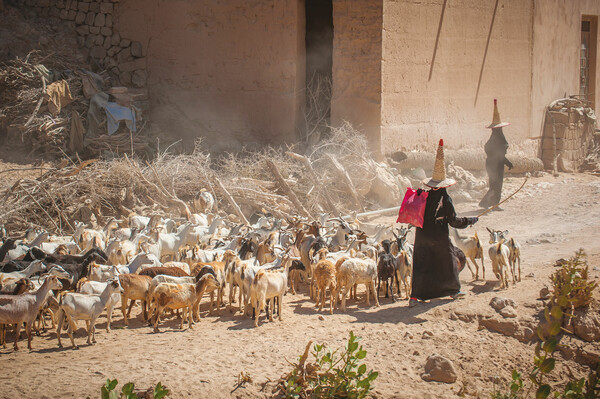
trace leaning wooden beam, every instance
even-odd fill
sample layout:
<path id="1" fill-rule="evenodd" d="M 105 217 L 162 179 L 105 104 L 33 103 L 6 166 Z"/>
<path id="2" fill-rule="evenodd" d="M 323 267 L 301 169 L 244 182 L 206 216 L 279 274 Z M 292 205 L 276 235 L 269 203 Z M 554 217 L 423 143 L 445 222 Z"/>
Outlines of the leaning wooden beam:
<path id="1" fill-rule="evenodd" d="M 249 221 L 248 221 L 236 202 L 231 195 L 220 181 L 219 179 L 214 179 L 214 181 L 222 193 L 223 195 L 233 208 L 236 214 L 246 225 L 250 225 Z"/>
<path id="2" fill-rule="evenodd" d="M 353 183 L 350 177 L 345 169 L 342 164 L 340 164 L 338 160 L 331 154 L 325 154 L 331 161 L 338 173 L 341 177 L 346 183 L 346 189 L 352 196 L 357 207 L 362 211 L 364 211 L 364 208 L 360 200 Z"/>
<path id="3" fill-rule="evenodd" d="M 292 202 L 299 212 L 308 218 L 313 219 L 313 218 L 310 214 L 304 207 L 295 194 L 291 189 L 282 176 L 276 166 L 271 160 L 267 160 L 267 165 L 271 171 L 275 178 L 280 188 Z"/>
<path id="4" fill-rule="evenodd" d="M 369 219 L 375 217 L 386 215 L 391 215 L 395 214 L 400 210 L 400 205 L 395 207 L 387 208 L 367 212 L 359 213 L 355 215 L 351 215 L 341 216 L 345 220 L 351 220 L 354 218 L 362 218 Z"/>
<path id="5" fill-rule="evenodd" d="M 296 153 L 290 152 L 286 152 L 286 155 L 301 162 L 307 169 L 311 175 L 316 185 L 318 185 L 330 211 L 335 215 L 339 214 L 338 213 L 337 209 L 333 203 L 329 195 L 329 190 L 322 185 L 321 181 L 314 170 L 310 161 L 307 157 Z"/>

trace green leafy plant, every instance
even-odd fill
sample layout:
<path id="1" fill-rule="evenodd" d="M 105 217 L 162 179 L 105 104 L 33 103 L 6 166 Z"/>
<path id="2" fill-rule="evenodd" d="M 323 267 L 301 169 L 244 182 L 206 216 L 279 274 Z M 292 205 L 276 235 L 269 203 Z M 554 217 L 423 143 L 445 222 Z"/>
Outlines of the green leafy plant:
<path id="1" fill-rule="evenodd" d="M 355 336 L 351 330 L 349 339 L 344 351 L 338 354 L 339 350 L 331 351 L 321 344 L 314 345 L 312 355 L 315 361 L 307 363 L 308 356 L 312 342 L 309 342 L 303 355 L 299 357 L 298 363 L 293 365 L 294 369 L 282 379 L 280 386 L 281 392 L 287 398 L 363 398 L 371 391 L 371 385 L 378 376 L 378 372 L 371 370 L 367 372 L 367 365 L 360 362 L 365 358 L 367 353 L 359 343 L 360 338 Z"/>
<path id="2" fill-rule="evenodd" d="M 528 391 L 524 390 L 521 374 L 513 369 L 512 380 L 508 387 L 508 392 L 499 392 L 494 389 L 491 395 L 493 399 L 514 399 L 529 398 L 534 389 L 536 399 L 544 399 L 549 397 L 569 399 L 588 399 L 600 397 L 600 364 L 595 370 L 591 370 L 586 378 L 576 378 L 569 369 L 569 380 L 563 390 L 552 391 L 552 387 L 547 382 L 547 376 L 556 368 L 556 361 L 555 352 L 560 345 L 563 332 L 569 332 L 562 327 L 565 316 L 570 319 L 574 317 L 573 310 L 579 307 L 586 306 L 591 302 L 593 290 L 597 287 L 597 282 L 588 282 L 588 266 L 585 253 L 581 248 L 570 260 L 562 263 L 559 270 L 551 276 L 553 287 L 552 294 L 544 311 L 544 319 L 538 326 L 536 331 L 540 341 L 536 344 L 533 369 L 529 374 L 529 378 L 532 384 Z"/>
<path id="3" fill-rule="evenodd" d="M 130 382 L 122 386 L 120 393 L 116 390 L 118 383 L 117 379 L 111 380 L 107 379 L 106 383 L 101 388 L 101 399 L 140 399 L 137 393 L 134 392 L 134 383 Z M 161 399 L 167 396 L 170 392 L 166 387 L 162 386 L 161 382 L 158 382 L 152 392 L 154 399 Z M 91 399 L 88 396 L 87 399 Z"/>

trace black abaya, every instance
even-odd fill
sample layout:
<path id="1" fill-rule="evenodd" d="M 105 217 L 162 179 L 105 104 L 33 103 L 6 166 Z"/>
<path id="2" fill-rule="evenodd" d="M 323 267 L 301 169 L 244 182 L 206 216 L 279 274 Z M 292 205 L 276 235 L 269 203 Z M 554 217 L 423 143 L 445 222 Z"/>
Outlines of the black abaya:
<path id="1" fill-rule="evenodd" d="M 457 294 L 460 290 L 459 272 L 461 251 L 450 242 L 448 225 L 463 229 L 477 220 L 473 218 L 461 218 L 456 216 L 452 201 L 444 187 L 440 189 L 429 191 L 425 210 L 423 227 L 416 229 L 414 248 L 412 287 L 412 297 L 420 300 L 424 300 Z"/>
<path id="2" fill-rule="evenodd" d="M 506 158 L 508 143 L 502 131 L 502 128 L 494 128 L 490 137 L 484 147 L 486 154 L 486 169 L 489 179 L 489 190 L 480 202 L 479 205 L 484 208 L 490 207 L 499 203 L 500 201 L 503 182 L 504 168 L 505 165 L 512 169 L 512 164 Z"/>

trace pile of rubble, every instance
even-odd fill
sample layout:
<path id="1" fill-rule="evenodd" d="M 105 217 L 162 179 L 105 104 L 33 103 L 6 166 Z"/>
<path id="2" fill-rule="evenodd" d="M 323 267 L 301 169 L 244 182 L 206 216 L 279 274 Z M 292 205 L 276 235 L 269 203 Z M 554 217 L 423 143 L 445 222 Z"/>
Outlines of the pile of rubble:
<path id="1" fill-rule="evenodd" d="M 109 154 L 134 153 L 143 154 L 152 152 L 148 139 L 143 134 L 142 110 L 147 100 L 146 90 L 121 87 L 113 87 L 107 70 L 95 74 L 78 53 L 76 40 L 56 24 L 39 24 L 22 16 L 16 8 L 9 8 L 4 13 L 0 13 L 0 42 L 3 46 L 0 55 L 0 133 L 9 147 L 16 147 L 27 154 L 43 155 L 47 158 L 70 156 L 88 158 Z M 43 52 L 35 48 L 44 48 Z"/>

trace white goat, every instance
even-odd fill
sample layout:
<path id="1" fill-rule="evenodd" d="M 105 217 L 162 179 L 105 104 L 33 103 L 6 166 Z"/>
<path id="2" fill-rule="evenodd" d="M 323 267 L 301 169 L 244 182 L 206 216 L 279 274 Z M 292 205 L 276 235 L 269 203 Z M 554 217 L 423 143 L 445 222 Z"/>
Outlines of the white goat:
<path id="1" fill-rule="evenodd" d="M 30 278 L 34 274 L 46 270 L 46 265 L 40 260 L 33 260 L 28 267 L 21 271 L 16 271 L 8 273 L 0 273 L 0 278 L 5 284 L 10 282 L 14 282 L 23 278 Z"/>
<path id="2" fill-rule="evenodd" d="M 83 281 L 78 287 L 78 292 L 82 294 L 88 294 L 101 295 L 106 288 L 109 282 L 88 281 Z M 106 304 L 107 314 L 107 320 L 106 331 L 110 333 L 110 329 L 112 318 L 113 310 L 117 304 L 121 303 L 121 296 L 119 292 L 114 292 L 111 296 L 109 300 Z M 116 280 L 117 282 L 120 280 Z"/>
<path id="3" fill-rule="evenodd" d="M 38 314 L 41 307 L 46 301 L 51 290 L 56 289 L 61 289 L 62 285 L 56 276 L 49 276 L 42 285 L 42 286 L 35 294 L 9 295 L 0 295 L 0 324 L 8 325 L 12 324 L 16 325 L 14 349 L 18 350 L 18 342 L 20 334 L 21 325 L 25 322 L 28 341 L 28 349 L 32 350 L 31 345 L 32 336 L 31 332 L 33 324 Z M 2 329 L 0 340 L 5 344 L 5 328 Z"/>
<path id="4" fill-rule="evenodd" d="M 509 236 L 509 230 L 502 231 L 496 231 L 499 235 L 500 238 L 504 238 L 506 244 L 509 248 L 510 252 L 509 260 L 512 272 L 517 281 L 521 281 L 521 247 L 520 243 L 513 238 Z M 518 260 L 518 278 L 516 272 L 516 264 Z"/>
<path id="5" fill-rule="evenodd" d="M 112 279 L 107 285 L 101 295 L 91 295 L 76 293 L 67 293 L 61 299 L 60 306 L 57 317 L 58 321 L 57 330 L 58 345 L 62 348 L 61 336 L 60 335 L 64 321 L 66 320 L 68 324 L 67 334 L 69 335 L 73 348 L 77 348 L 73 336 L 73 332 L 77 327 L 76 322 L 79 320 L 85 320 L 88 325 L 87 331 L 88 335 L 87 343 L 91 344 L 96 342 L 95 335 L 95 325 L 97 319 L 111 299 L 113 294 L 122 291 L 118 281 Z"/>
<path id="6" fill-rule="evenodd" d="M 482 277 L 485 281 L 485 273 L 483 249 L 476 231 L 473 236 L 467 237 L 462 237 L 455 228 L 450 228 L 451 232 L 457 247 L 463 251 L 467 259 L 467 265 L 472 274 L 472 278 L 475 280 L 479 280 L 479 267 L 475 259 L 481 259 Z M 475 268 L 475 274 L 468 261 L 469 259 Z"/>
<path id="7" fill-rule="evenodd" d="M 373 259 L 369 258 L 360 259 L 358 258 L 351 258 L 345 259 L 343 258 L 338 261 L 337 279 L 338 283 L 338 292 L 342 291 L 341 310 L 345 312 L 347 292 L 356 284 L 365 284 L 366 290 L 366 302 L 369 307 L 370 303 L 369 295 L 372 294 L 374 298 L 376 307 L 380 305 L 379 304 L 375 288 L 375 282 L 377 278 L 377 264 Z"/>
<path id="8" fill-rule="evenodd" d="M 510 269 L 509 264 L 510 250 L 504 243 L 504 239 L 499 237 L 498 233 L 487 228 L 487 229 L 490 234 L 490 244 L 492 244 L 489 248 L 488 252 L 492 265 L 492 270 L 496 276 L 500 281 L 500 288 L 508 288 L 508 269 Z M 513 280 L 514 282 L 514 275 Z"/>
<path id="9" fill-rule="evenodd" d="M 283 296 L 287 289 L 288 272 L 293 258 L 287 254 L 282 257 L 283 271 L 273 271 L 259 270 L 254 279 L 251 288 L 251 301 L 255 311 L 255 317 L 254 326 L 258 328 L 260 312 L 265 308 L 267 300 L 277 298 L 278 306 L 279 320 L 282 321 L 282 302 Z M 273 321 L 273 314 L 275 306 L 273 301 L 268 317 L 269 321 Z"/>

